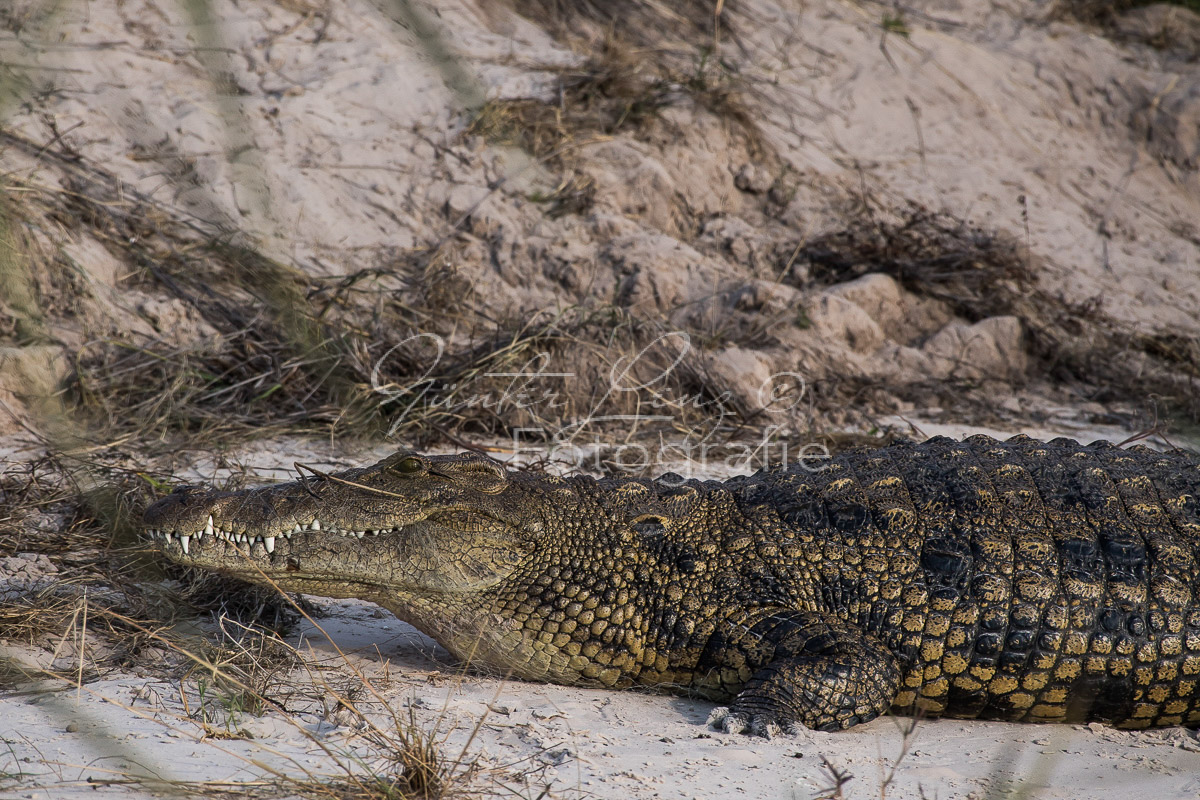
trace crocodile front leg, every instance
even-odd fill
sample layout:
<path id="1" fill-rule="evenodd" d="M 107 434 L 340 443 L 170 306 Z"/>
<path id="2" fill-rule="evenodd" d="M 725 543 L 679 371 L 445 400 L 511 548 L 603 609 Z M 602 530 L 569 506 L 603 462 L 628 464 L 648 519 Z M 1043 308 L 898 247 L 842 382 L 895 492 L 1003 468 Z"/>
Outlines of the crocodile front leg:
<path id="1" fill-rule="evenodd" d="M 834 617 L 791 609 L 760 609 L 755 613 L 728 621 L 711 639 L 704 655 L 725 667 L 754 670 L 729 707 L 715 708 L 708 720 L 709 726 L 731 733 L 746 732 L 767 737 L 797 730 L 797 726 L 824 731 L 841 730 L 874 718 L 892 706 L 902 674 L 894 657 L 881 642 Z"/>

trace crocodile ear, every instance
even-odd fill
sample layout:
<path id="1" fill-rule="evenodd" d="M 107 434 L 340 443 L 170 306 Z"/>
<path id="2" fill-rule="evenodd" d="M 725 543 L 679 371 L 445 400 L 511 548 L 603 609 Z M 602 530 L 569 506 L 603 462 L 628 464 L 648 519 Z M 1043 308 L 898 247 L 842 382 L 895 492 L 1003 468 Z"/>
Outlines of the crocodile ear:
<path id="1" fill-rule="evenodd" d="M 475 490 L 487 494 L 499 494 L 509 485 L 508 471 L 498 462 L 484 456 L 472 454 L 465 454 L 454 461 L 443 463 L 435 463 L 431 468 L 431 473 L 440 475 L 449 479 L 456 485 Z"/>

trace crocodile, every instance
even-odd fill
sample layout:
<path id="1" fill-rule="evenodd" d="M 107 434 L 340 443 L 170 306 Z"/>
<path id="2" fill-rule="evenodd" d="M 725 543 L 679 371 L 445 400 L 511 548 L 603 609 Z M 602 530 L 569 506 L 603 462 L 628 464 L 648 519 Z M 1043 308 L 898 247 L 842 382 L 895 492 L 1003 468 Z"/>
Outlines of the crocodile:
<path id="1" fill-rule="evenodd" d="M 708 719 L 716 730 L 765 736 L 808 729 L 842 730 L 887 713 L 1038 722 L 1102 721 L 1126 728 L 1200 724 L 1200 457 L 1186 453 L 1018 437 L 1003 442 L 979 435 L 960 441 L 942 438 L 845 453 L 826 461 L 724 480 L 559 477 L 512 471 L 482 454 L 425 455 L 403 450 L 372 466 L 257 489 L 229 492 L 182 487 L 146 509 L 144 531 L 169 559 L 291 591 L 373 601 L 434 638 L 456 657 L 488 671 L 523 679 L 593 687 L 652 687 L 721 702 Z"/>

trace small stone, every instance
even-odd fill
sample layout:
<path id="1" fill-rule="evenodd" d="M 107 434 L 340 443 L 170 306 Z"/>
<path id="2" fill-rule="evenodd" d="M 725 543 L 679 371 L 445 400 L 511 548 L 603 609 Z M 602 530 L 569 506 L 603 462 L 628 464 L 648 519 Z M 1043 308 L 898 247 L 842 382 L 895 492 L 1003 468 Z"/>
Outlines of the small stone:
<path id="1" fill-rule="evenodd" d="M 740 168 L 734 178 L 734 184 L 739 190 L 752 194 L 763 194 L 770 190 L 774 182 L 773 178 L 769 172 L 753 164 L 747 163 Z"/>

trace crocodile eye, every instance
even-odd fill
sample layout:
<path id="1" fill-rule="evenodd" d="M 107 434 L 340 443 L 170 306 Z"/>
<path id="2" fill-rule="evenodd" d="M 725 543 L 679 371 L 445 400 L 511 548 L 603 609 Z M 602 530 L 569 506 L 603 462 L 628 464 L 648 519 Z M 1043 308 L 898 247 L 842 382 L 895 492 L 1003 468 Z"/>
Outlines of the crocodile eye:
<path id="1" fill-rule="evenodd" d="M 425 467 L 423 460 L 415 456 L 410 456 L 403 459 L 396 464 L 396 469 L 403 474 L 414 474 L 423 471 Z"/>

